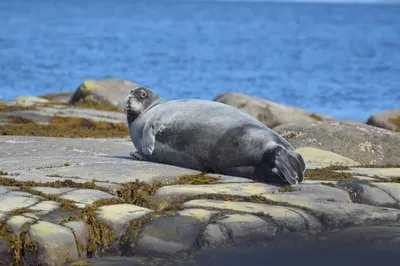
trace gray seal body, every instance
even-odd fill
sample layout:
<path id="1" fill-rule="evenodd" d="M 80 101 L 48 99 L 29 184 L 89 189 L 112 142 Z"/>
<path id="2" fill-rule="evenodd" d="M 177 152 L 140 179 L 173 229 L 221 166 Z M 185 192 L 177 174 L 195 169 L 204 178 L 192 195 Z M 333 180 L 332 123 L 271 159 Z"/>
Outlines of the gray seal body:
<path id="1" fill-rule="evenodd" d="M 137 151 L 135 157 L 149 161 L 173 165 L 202 171 L 243 177 L 266 182 L 274 182 L 296 184 L 304 179 L 305 164 L 301 156 L 295 152 L 290 144 L 280 136 L 256 119 L 234 107 L 225 104 L 212 101 L 192 99 L 167 101 L 160 98 L 149 89 L 141 87 L 132 91 L 127 98 L 127 115 L 131 139 Z"/>

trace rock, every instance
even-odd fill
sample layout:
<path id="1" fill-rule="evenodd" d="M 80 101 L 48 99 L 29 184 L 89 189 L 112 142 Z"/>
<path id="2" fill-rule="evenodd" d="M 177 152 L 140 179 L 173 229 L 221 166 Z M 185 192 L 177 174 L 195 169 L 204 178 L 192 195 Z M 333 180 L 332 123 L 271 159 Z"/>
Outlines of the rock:
<path id="1" fill-rule="evenodd" d="M 381 245 L 385 243 L 391 243 L 400 244 L 400 227 L 388 226 L 362 226 L 358 227 L 345 228 L 339 232 L 331 233 L 326 234 L 326 240 L 323 241 L 322 244 L 326 244 L 326 242 L 330 242 L 337 245 L 347 245 L 351 244 L 359 246 L 366 244 L 377 243 Z"/>
<path id="2" fill-rule="evenodd" d="M 32 187 L 33 190 L 44 193 L 50 195 L 60 195 L 65 193 L 68 192 L 75 190 L 75 188 L 62 187 L 62 188 L 44 187 Z"/>
<path id="3" fill-rule="evenodd" d="M 204 194 L 234 195 L 237 196 L 249 196 L 258 194 L 263 193 L 267 193 L 275 191 L 279 189 L 279 187 L 262 183 L 226 183 L 224 184 L 219 184 L 197 185 L 174 185 L 166 186 L 162 187 L 157 190 L 156 195 L 161 196 L 192 196 Z"/>
<path id="4" fill-rule="evenodd" d="M 5 193 L 7 194 L 1 194 L 0 197 L 0 212 L 10 212 L 17 209 L 22 208 L 27 208 L 37 203 L 40 200 L 36 197 L 30 196 L 17 195 L 13 195 L 9 193 Z"/>
<path id="5" fill-rule="evenodd" d="M 161 211 L 170 206 L 170 204 L 164 197 L 158 196 L 143 196 L 143 198 L 149 206 L 146 206 L 152 210 Z"/>
<path id="6" fill-rule="evenodd" d="M 223 246 L 228 244 L 230 240 L 228 231 L 227 227 L 221 224 L 209 224 L 205 229 L 202 235 L 201 242 L 202 247 L 218 247 Z"/>
<path id="7" fill-rule="evenodd" d="M 152 210 L 145 208 L 140 207 L 132 204 L 117 204 L 115 205 L 110 205 L 99 207 L 95 212 L 97 217 L 114 231 L 117 239 L 119 239 L 126 231 L 129 226 L 129 223 L 131 220 L 138 219 L 147 214 L 153 211 Z"/>
<path id="8" fill-rule="evenodd" d="M 50 101 L 48 100 L 43 98 L 32 96 L 20 96 L 15 99 L 15 102 L 17 105 L 30 106 L 40 103 L 43 104 L 43 103 L 47 103 Z"/>
<path id="9" fill-rule="evenodd" d="M 143 228 L 140 233 L 135 247 L 131 250 L 127 250 L 127 254 L 133 254 L 143 256 L 147 256 L 162 257 L 171 255 L 175 253 L 192 249 L 195 244 L 196 240 L 201 234 L 201 222 L 196 218 L 185 216 L 175 215 L 177 216 L 165 216 L 152 221 Z"/>
<path id="10" fill-rule="evenodd" d="M 251 115 L 269 127 L 272 128 L 279 125 L 295 122 L 301 123 L 306 122 L 311 122 L 323 120 L 335 120 L 334 118 L 326 116 L 314 114 L 302 109 L 294 107 L 281 105 L 280 104 L 257 98 L 237 93 L 226 93 L 216 97 L 214 100 L 215 101 L 231 105 Z"/>
<path id="11" fill-rule="evenodd" d="M 25 249 L 25 258 L 29 265 L 62 265 L 67 262 L 71 261 L 78 260 L 79 256 L 74 236 L 70 229 L 59 225 L 46 222 L 40 221 L 29 228 L 29 232 L 32 242 L 36 244 L 38 248 L 37 252 L 33 252 Z"/>
<path id="12" fill-rule="evenodd" d="M 0 264 L 3 265 L 12 265 L 13 259 L 12 251 L 7 240 L 0 238 Z"/>
<path id="13" fill-rule="evenodd" d="M 131 82 L 123 80 L 115 79 L 105 79 L 103 80 L 87 80 L 80 85 L 71 98 L 69 102 L 70 104 L 74 104 L 81 101 L 86 101 L 100 103 L 100 104 L 117 106 L 118 107 L 123 105 L 125 99 L 132 89 L 139 87 L 137 85 Z"/>
<path id="14" fill-rule="evenodd" d="M 400 183 L 386 183 L 374 182 L 371 184 L 379 188 L 387 193 L 397 201 L 400 203 Z"/>
<path id="15" fill-rule="evenodd" d="M 346 157 L 337 154 L 329 151 L 325 151 L 323 150 L 310 147 L 304 147 L 296 149 L 296 152 L 300 153 L 302 156 L 306 164 L 309 163 L 324 165 L 341 165 L 354 166 L 359 165 L 359 163 Z"/>
<path id="16" fill-rule="evenodd" d="M 168 260 L 168 261 L 157 258 L 133 257 L 125 257 L 117 256 L 113 257 L 94 257 L 89 259 L 81 260 L 67 264 L 65 265 L 72 266 L 141 266 L 145 265 L 158 266 L 177 266 L 179 265 L 186 266 L 190 265 L 185 262 L 182 264 L 179 260 L 175 261 Z"/>
<path id="17" fill-rule="evenodd" d="M 89 205 L 99 200 L 104 199 L 108 199 L 116 197 L 108 193 L 102 191 L 91 189 L 76 189 L 78 190 L 71 191 L 66 193 L 59 197 L 63 199 L 71 200 L 84 205 Z"/>
<path id="18" fill-rule="evenodd" d="M 20 215 L 15 215 L 17 216 L 13 216 L 7 220 L 7 224 L 10 225 L 10 226 L 12 230 L 15 235 L 20 235 L 22 227 L 26 224 L 31 222 L 35 221 L 34 219 Z"/>
<path id="19" fill-rule="evenodd" d="M 149 183 L 156 181 L 174 180 L 183 175 L 189 174 L 199 174 L 200 172 L 189 169 L 169 165 L 138 161 L 133 160 L 129 155 L 133 148 L 133 144 L 127 139 L 82 139 L 60 138 L 40 137 L 18 136 L 0 136 L 0 169 L 10 173 L 6 177 L 22 181 L 49 182 L 71 180 L 78 183 L 90 182 L 94 179 L 98 181 L 121 183 L 133 182 L 137 179 L 144 182 Z M 70 193 L 74 194 L 73 190 L 63 195 Z M 3 197 L 0 196 L 0 203 Z"/>
<path id="20" fill-rule="evenodd" d="M 393 110 L 381 112 L 377 113 L 373 115 L 367 120 L 367 124 L 370 125 L 394 131 L 396 131 L 400 132 L 400 109 L 396 109 L 398 110 Z M 395 123 L 396 119 L 399 122 Z"/>
<path id="21" fill-rule="evenodd" d="M 360 168 L 354 167 L 356 168 L 351 168 L 348 170 L 343 170 L 343 172 L 347 172 L 352 174 L 355 175 L 359 175 L 376 178 L 377 179 L 388 179 L 392 177 L 400 177 L 400 168 Z"/>
<path id="22" fill-rule="evenodd" d="M 67 103 L 68 103 L 71 98 L 73 94 L 73 92 L 63 92 L 59 93 L 50 93 L 40 96 L 40 98 L 43 98 L 48 100 L 52 102 Z"/>
<path id="23" fill-rule="evenodd" d="M 391 207 L 395 208 L 400 205 L 394 199 L 381 189 L 366 184 L 350 183 L 346 183 L 341 186 L 354 191 L 356 195 L 357 202 L 374 206 Z"/>
<path id="24" fill-rule="evenodd" d="M 177 212 L 176 214 L 182 216 L 187 216 L 195 218 L 202 222 L 208 222 L 212 215 L 213 215 L 219 212 L 215 211 L 211 211 L 203 209 L 198 208 L 195 208 L 191 209 L 185 209 Z"/>
<path id="25" fill-rule="evenodd" d="M 243 202 L 235 202 L 216 200 L 193 200 L 183 204 L 182 208 L 208 208 L 225 210 L 229 210 L 237 212 L 243 212 L 248 213 L 257 214 L 261 213 L 265 215 L 269 215 L 279 226 L 284 227 L 292 231 L 303 231 L 307 228 L 312 231 L 318 231 L 322 229 L 321 225 L 313 217 L 301 215 L 301 212 L 297 212 L 297 208 L 287 208 L 282 206 L 278 206 L 259 203 Z M 307 218 L 310 218 L 310 222 L 308 222 Z"/>
<path id="26" fill-rule="evenodd" d="M 35 109 L 29 110 L 17 110 L 10 112 L 2 112 L 2 115 L 11 116 L 19 116 L 25 119 L 29 119 L 36 123 L 41 124 L 51 124 L 52 120 L 54 122 L 54 117 L 78 118 L 85 119 L 96 122 L 119 123 L 124 123 L 127 125 L 126 115 L 120 112 L 100 110 L 80 108 L 67 106 L 63 105 L 57 106 L 36 106 Z"/>
<path id="27" fill-rule="evenodd" d="M 233 241 L 237 245 L 242 245 L 253 244 L 259 241 L 265 240 L 269 240 L 273 239 L 278 236 L 279 230 L 277 225 L 270 221 L 266 221 L 256 216 L 248 214 L 231 214 L 224 217 L 215 222 L 227 228 Z"/>
<path id="28" fill-rule="evenodd" d="M 82 248 L 80 256 L 85 258 L 87 255 L 87 247 L 89 246 L 90 242 L 90 237 L 89 230 L 86 224 L 81 220 L 77 221 L 73 221 L 67 222 L 63 225 L 71 229 L 75 237 L 76 241 L 80 244 Z"/>
<path id="29" fill-rule="evenodd" d="M 35 205 L 28 208 L 39 215 L 43 215 L 48 214 L 48 213 L 58 209 L 59 208 L 61 204 L 57 202 L 53 201 L 41 201 Z"/>
<path id="30" fill-rule="evenodd" d="M 336 153 L 362 164 L 374 164 L 383 165 L 385 164 L 400 165 L 400 134 L 386 130 L 367 125 L 352 126 L 341 122 L 323 121 L 325 122 L 301 123 L 295 123 L 279 126 L 273 129 L 276 132 L 288 140 L 296 149 L 304 147 L 311 147 Z"/>

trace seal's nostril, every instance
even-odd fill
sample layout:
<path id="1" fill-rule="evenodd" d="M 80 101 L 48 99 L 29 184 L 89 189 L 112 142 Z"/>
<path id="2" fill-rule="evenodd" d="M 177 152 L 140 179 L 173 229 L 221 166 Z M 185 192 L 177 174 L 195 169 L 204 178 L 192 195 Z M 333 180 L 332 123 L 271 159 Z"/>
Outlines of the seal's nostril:
<path id="1" fill-rule="evenodd" d="M 134 89 L 132 89 L 130 93 L 133 93 L 134 91 Z"/>

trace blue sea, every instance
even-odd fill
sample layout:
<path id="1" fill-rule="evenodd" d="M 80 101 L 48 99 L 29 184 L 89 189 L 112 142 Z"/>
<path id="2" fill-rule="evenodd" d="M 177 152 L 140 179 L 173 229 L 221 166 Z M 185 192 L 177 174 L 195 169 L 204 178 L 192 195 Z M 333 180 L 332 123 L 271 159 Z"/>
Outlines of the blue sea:
<path id="1" fill-rule="evenodd" d="M 315 112 L 334 116 L 339 119 L 364 121 L 373 113 L 389 109 L 400 108 L 400 5 L 391 4 L 355 4 L 287 3 L 256 1 L 131 0 L 58 0 L 0 0 L 0 98 L 9 100 L 21 95 L 40 95 L 50 92 L 74 91 L 84 79 L 99 79 L 113 77 L 130 80 L 152 88 L 163 97 L 170 99 L 189 98 L 213 99 L 222 92 L 239 92 L 287 105 L 297 106 Z"/>

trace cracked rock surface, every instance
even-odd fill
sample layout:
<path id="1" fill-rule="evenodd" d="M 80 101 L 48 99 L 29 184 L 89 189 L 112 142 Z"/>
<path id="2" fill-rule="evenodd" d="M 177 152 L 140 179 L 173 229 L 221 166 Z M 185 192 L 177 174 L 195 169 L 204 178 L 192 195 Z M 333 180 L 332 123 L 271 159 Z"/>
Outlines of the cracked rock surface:
<path id="1" fill-rule="evenodd" d="M 193 170 L 166 165 L 132 160 L 129 156 L 133 145 L 125 139 L 79 139 L 0 136 L 0 264 L 21 263 L 36 265 L 142 265 L 150 262 L 156 265 L 185 265 L 197 257 L 201 262 L 203 254 L 223 253 L 224 248 L 248 247 L 263 248 L 282 246 L 291 243 L 331 245 L 335 244 L 380 243 L 400 244 L 400 168 L 361 167 L 359 161 L 342 156 L 334 156 L 329 160 L 329 153 L 314 148 L 304 149 L 307 155 L 306 181 L 294 187 L 283 186 L 271 183 L 260 183 L 242 178 L 213 174 L 205 175 Z M 342 167 L 320 168 L 330 166 L 334 161 Z"/>

